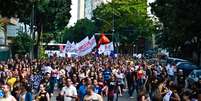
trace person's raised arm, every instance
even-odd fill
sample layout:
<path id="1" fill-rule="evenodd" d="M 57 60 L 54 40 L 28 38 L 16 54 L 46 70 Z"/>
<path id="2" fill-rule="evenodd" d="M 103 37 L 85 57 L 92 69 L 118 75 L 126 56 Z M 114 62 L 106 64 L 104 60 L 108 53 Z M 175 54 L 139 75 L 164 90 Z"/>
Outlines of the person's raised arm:
<path id="1" fill-rule="evenodd" d="M 46 95 L 47 101 L 50 101 L 50 97 L 49 93 L 46 93 Z"/>

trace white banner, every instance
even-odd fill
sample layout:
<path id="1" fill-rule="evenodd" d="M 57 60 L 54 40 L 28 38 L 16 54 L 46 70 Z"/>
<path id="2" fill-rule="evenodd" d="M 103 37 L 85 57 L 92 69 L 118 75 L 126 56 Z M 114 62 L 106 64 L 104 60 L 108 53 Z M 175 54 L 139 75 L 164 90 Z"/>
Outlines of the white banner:
<path id="1" fill-rule="evenodd" d="M 96 45 L 96 40 L 94 34 L 91 39 L 89 41 L 91 44 L 91 49 L 92 51 L 94 47 L 95 48 L 97 44 Z"/>
<path id="2" fill-rule="evenodd" d="M 91 48 L 90 50 L 91 45 L 89 41 L 89 38 L 87 37 L 81 41 L 80 42 L 76 44 L 76 48 L 78 56 L 83 56 L 91 52 Z"/>
<path id="3" fill-rule="evenodd" d="M 98 53 L 101 54 L 105 53 L 103 54 L 105 55 L 110 55 L 111 51 L 115 51 L 114 50 L 113 42 L 110 42 L 110 43 L 102 45 L 101 44 L 98 50 Z"/>
<path id="4" fill-rule="evenodd" d="M 90 51 L 91 53 L 93 49 L 96 45 L 96 40 L 94 35 L 89 41 L 89 38 L 87 37 L 80 42 L 76 44 L 76 48 L 78 56 L 83 56 L 90 53 Z"/>
<path id="5" fill-rule="evenodd" d="M 68 51 L 72 52 L 76 52 L 76 45 L 73 41 L 71 44 L 71 49 Z"/>

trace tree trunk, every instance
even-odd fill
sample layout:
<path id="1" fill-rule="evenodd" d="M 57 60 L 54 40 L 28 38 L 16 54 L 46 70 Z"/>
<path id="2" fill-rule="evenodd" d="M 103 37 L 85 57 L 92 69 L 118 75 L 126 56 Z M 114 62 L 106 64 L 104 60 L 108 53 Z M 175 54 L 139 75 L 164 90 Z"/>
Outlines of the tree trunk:
<path id="1" fill-rule="evenodd" d="M 35 52 L 36 50 L 36 57 L 38 57 L 39 49 L 40 44 L 41 40 L 41 38 L 43 31 L 43 24 L 42 23 L 37 27 L 39 28 L 38 31 L 37 40 L 36 47 Z"/>
<path id="2" fill-rule="evenodd" d="M 26 34 L 27 32 L 27 27 L 25 23 L 24 22 L 25 30 Z"/>

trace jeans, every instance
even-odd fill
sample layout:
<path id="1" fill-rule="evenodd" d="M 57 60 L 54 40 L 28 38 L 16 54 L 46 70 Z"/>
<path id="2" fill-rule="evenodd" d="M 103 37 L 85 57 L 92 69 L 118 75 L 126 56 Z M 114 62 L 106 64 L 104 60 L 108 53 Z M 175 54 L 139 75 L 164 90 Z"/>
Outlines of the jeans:
<path id="1" fill-rule="evenodd" d="M 137 86 L 138 90 L 142 89 L 144 85 L 144 79 L 138 79 L 137 82 Z"/>
<path id="2" fill-rule="evenodd" d="M 135 83 L 136 85 L 135 81 L 131 82 L 127 82 L 128 86 L 128 91 L 130 98 L 132 96 L 134 91 L 136 88 Z"/>

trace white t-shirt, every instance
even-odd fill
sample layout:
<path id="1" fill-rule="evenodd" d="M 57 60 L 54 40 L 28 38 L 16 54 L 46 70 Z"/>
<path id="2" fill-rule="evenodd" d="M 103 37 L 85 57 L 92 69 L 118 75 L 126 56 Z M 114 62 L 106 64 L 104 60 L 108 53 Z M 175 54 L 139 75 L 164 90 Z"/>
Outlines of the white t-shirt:
<path id="1" fill-rule="evenodd" d="M 94 93 L 93 94 L 89 96 L 90 95 L 87 95 L 84 97 L 84 101 L 103 101 L 102 97 L 98 94 Z"/>
<path id="2" fill-rule="evenodd" d="M 171 65 L 170 67 L 167 67 L 167 71 L 168 75 L 173 76 L 174 76 L 174 69 Z"/>
<path id="3" fill-rule="evenodd" d="M 76 88 L 72 85 L 68 87 L 66 86 L 63 87 L 61 92 L 64 94 L 64 100 L 65 101 L 73 101 L 75 100 L 70 97 L 66 97 L 65 95 L 76 96 L 77 96 L 77 92 Z"/>
<path id="4" fill-rule="evenodd" d="M 51 73 L 53 69 L 49 66 L 45 66 L 44 69 L 44 73 Z"/>
<path id="5" fill-rule="evenodd" d="M 172 94 L 172 91 L 170 89 L 163 98 L 163 101 L 170 101 L 170 98 Z"/>
<path id="6" fill-rule="evenodd" d="M 122 73 L 116 73 L 116 77 L 119 79 L 123 79 L 124 78 L 124 74 Z"/>
<path id="7" fill-rule="evenodd" d="M 84 79 L 86 77 L 85 74 L 86 73 L 80 73 L 79 76 L 80 80 Z"/>

